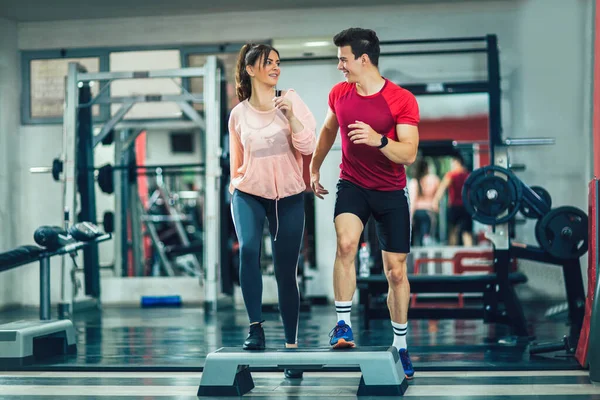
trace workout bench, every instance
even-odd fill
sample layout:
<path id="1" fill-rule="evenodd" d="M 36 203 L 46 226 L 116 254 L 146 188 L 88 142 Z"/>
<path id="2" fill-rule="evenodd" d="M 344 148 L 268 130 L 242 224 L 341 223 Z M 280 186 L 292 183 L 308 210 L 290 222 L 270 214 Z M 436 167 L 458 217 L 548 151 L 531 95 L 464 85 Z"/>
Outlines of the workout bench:
<path id="1" fill-rule="evenodd" d="M 16 268 L 39 260 L 40 266 L 40 320 L 22 320 L 0 325 L 0 369 L 8 369 L 31 364 L 35 359 L 52 355 L 76 353 L 75 328 L 70 320 L 51 320 L 50 290 L 50 257 L 66 254 L 73 254 L 89 244 L 102 242 L 111 239 L 111 234 L 97 234 L 89 236 L 88 241 L 78 241 L 67 235 L 68 244 L 61 247 L 52 249 L 30 245 L 22 246 L 0 254 L 0 272 Z M 76 235 L 80 240 L 85 239 L 82 235 Z M 87 223 L 86 227 L 95 227 Z"/>
<path id="2" fill-rule="evenodd" d="M 489 258 L 490 252 L 462 252 L 455 255 L 451 260 L 454 264 L 454 270 L 458 274 L 450 275 L 419 275 L 420 265 L 427 262 L 435 262 L 448 261 L 448 259 L 423 259 L 415 262 L 415 273 L 408 274 L 411 290 L 411 307 L 408 315 L 409 319 L 482 319 L 487 323 L 503 323 L 513 326 L 517 332 L 527 328 L 520 323 L 518 318 L 512 319 L 511 305 L 513 301 L 520 302 L 512 290 L 506 290 L 500 285 L 497 274 L 489 272 L 492 267 L 480 263 L 476 266 L 465 266 L 464 260 L 471 259 Z M 363 328 L 369 330 L 371 319 L 389 319 L 389 313 L 388 308 L 379 306 L 373 301 L 376 297 L 386 294 L 388 290 L 388 283 L 386 277 L 382 274 L 357 278 L 357 287 L 363 314 Z M 433 294 L 446 293 L 459 294 L 459 301 L 456 307 L 423 308 L 415 307 L 417 293 L 428 293 Z M 481 293 L 483 297 L 482 305 L 478 307 L 465 306 L 461 293 Z M 511 286 L 527 282 L 526 276 L 519 272 L 512 272 L 508 275 Z M 486 272 L 483 274 L 463 274 L 467 272 Z"/>

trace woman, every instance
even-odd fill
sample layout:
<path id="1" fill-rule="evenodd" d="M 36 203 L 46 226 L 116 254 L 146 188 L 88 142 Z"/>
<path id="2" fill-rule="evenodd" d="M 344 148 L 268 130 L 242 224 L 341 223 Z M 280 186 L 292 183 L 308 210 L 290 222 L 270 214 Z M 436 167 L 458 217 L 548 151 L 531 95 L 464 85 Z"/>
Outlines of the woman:
<path id="1" fill-rule="evenodd" d="M 304 228 L 304 190 L 302 155 L 312 154 L 316 144 L 316 119 L 294 90 L 280 91 L 275 90 L 280 74 L 279 52 L 268 45 L 247 44 L 241 49 L 238 60 L 236 78 L 236 93 L 240 102 L 231 112 L 229 121 L 232 215 L 240 246 L 240 285 L 250 321 L 249 334 L 243 346 L 244 350 L 260 350 L 265 348 L 265 339 L 262 323 L 262 276 L 260 266 L 260 253 L 264 219 L 268 220 L 272 243 L 275 274 L 278 287 L 279 306 L 283 323 L 287 348 L 296 348 L 300 300 L 297 282 L 297 266 Z"/>
<path id="2" fill-rule="evenodd" d="M 434 202 L 434 196 L 440 184 L 440 180 L 436 175 L 429 172 L 429 165 L 426 160 L 421 159 L 416 163 L 414 177 L 409 184 L 410 204 L 411 219 L 413 227 L 413 238 L 415 246 L 429 245 L 436 228 L 437 216 L 437 212 L 434 212 L 435 207 Z"/>

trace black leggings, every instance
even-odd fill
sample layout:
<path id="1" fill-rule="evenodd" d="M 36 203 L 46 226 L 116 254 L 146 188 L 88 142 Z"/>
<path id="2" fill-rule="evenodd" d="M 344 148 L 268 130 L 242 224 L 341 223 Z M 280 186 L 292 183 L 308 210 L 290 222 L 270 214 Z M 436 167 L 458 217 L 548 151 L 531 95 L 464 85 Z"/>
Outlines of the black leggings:
<path id="1" fill-rule="evenodd" d="M 262 321 L 262 295 L 263 287 L 260 260 L 262 238 L 265 216 L 268 220 L 271 239 L 274 263 L 274 270 L 278 288 L 279 307 L 284 327 L 285 339 L 288 344 L 296 344 L 300 302 L 297 278 L 298 259 L 302 241 L 304 226 L 304 197 L 302 193 L 274 201 L 242 192 L 236 189 L 232 198 L 232 214 L 240 248 L 240 284 L 244 301 L 251 323 Z"/>

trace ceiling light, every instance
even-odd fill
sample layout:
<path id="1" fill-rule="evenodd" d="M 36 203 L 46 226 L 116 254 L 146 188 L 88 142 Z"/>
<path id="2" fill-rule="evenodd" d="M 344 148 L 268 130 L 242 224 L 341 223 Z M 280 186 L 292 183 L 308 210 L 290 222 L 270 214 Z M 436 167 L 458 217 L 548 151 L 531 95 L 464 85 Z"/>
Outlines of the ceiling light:
<path id="1" fill-rule="evenodd" d="M 310 42 L 305 42 L 304 46 L 305 45 L 307 47 L 324 47 L 329 45 L 331 44 L 327 41 L 312 41 Z"/>

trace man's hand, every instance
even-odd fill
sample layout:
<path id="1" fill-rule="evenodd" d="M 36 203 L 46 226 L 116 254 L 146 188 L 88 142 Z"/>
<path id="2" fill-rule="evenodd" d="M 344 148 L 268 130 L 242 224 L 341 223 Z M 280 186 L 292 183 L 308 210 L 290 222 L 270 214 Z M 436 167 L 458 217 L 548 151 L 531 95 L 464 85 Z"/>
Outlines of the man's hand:
<path id="1" fill-rule="evenodd" d="M 372 147 L 377 147 L 381 145 L 381 141 L 382 135 L 373 130 L 369 125 L 361 121 L 354 121 L 356 122 L 347 126 L 351 131 L 347 133 L 351 141 L 355 144 L 365 144 Z"/>
<path id="2" fill-rule="evenodd" d="M 311 172 L 311 188 L 313 191 L 316 197 L 317 197 L 321 199 L 325 198 L 323 196 L 328 194 L 329 192 L 319 183 L 320 177 L 320 173 L 318 172 Z"/>

